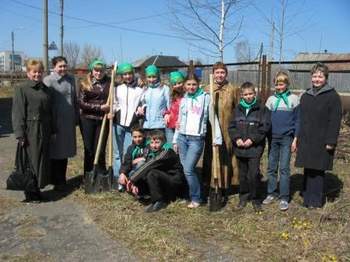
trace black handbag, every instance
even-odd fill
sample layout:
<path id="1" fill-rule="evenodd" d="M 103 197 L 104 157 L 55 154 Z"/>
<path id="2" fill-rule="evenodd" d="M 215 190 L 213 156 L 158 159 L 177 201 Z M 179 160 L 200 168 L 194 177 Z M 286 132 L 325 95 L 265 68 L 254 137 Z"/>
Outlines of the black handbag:
<path id="1" fill-rule="evenodd" d="M 31 192 L 37 192 L 37 181 L 33 170 L 31 166 L 28 154 L 26 148 L 18 143 L 17 146 L 15 165 L 15 167 L 13 171 L 8 178 L 6 182 L 7 186 L 7 190 L 11 190 Z"/>

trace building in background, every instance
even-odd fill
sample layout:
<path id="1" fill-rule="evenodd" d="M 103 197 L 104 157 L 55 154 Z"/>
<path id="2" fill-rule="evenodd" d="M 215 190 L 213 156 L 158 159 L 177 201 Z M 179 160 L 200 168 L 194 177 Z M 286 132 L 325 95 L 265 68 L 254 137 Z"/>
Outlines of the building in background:
<path id="1" fill-rule="evenodd" d="M 0 72 L 4 73 L 5 72 L 12 72 L 12 51 L 3 51 L 1 52 L 0 53 Z M 22 52 L 15 51 L 14 54 L 14 71 L 18 72 L 22 71 L 22 70 L 24 63 L 24 53 Z"/>

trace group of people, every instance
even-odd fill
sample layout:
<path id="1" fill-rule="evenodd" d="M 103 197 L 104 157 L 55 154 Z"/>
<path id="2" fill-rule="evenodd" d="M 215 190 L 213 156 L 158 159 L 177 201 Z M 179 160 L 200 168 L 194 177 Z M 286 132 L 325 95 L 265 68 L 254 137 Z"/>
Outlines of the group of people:
<path id="1" fill-rule="evenodd" d="M 318 63 L 311 70 L 311 87 L 300 96 L 291 93 L 289 76 L 285 71 L 278 72 L 274 79 L 275 89 L 265 104 L 257 97 L 256 88 L 251 82 L 245 82 L 238 88 L 227 82 L 228 70 L 224 63 L 218 62 L 213 65 L 213 85 L 202 86 L 196 75 L 190 69 L 186 77 L 180 70 L 169 73 L 169 86 L 161 81 L 159 69 L 153 64 L 145 68 L 145 79 L 136 77 L 132 63 L 121 63 L 115 70 L 118 79 L 113 83 L 107 74 L 105 62 L 97 58 L 89 64 L 89 73 L 76 85 L 74 78 L 67 73 L 67 60 L 63 57 L 54 57 L 52 61 L 53 72 L 43 79 L 43 66 L 40 61 L 30 60 L 26 63 L 28 80 L 16 89 L 13 102 L 13 129 L 19 144 L 27 149 L 37 181 L 37 191 L 25 192 L 27 202 L 41 200 L 40 189 L 49 184 L 54 184 L 54 190 L 65 190 L 67 159 L 76 154 L 76 125 L 80 126 L 84 144 L 84 173 L 92 171 L 99 137 L 102 136 L 102 149 L 98 159 L 98 168 L 102 171 L 106 170 L 105 149 L 108 137 L 107 130 L 102 132 L 102 119 L 106 116 L 113 121 L 113 158 L 114 189 L 122 192 L 127 191 L 139 199 L 150 196 L 151 203 L 144 211 L 154 212 L 166 207 L 169 202 L 179 197 L 187 198 L 189 208 L 197 208 L 207 200 L 208 190 L 215 182 L 225 196 L 232 184 L 239 184 L 239 209 L 244 208 L 250 200 L 255 210 L 261 210 L 261 204 L 269 204 L 279 198 L 279 210 L 287 210 L 290 200 L 289 185 L 291 152 L 296 152 L 296 166 L 305 168 L 303 189 L 304 205 L 309 208 L 322 207 L 325 201 L 325 171 L 331 169 L 342 115 L 340 98 L 336 91 L 327 84 L 328 66 Z M 267 141 L 269 145 L 267 174 L 268 180 L 267 197 L 263 200 L 259 193 L 261 185 L 260 161 Z M 196 173 L 196 166 L 203 153 L 203 175 Z M 110 97 L 110 87 L 114 88 L 114 96 Z M 216 174 L 214 182 L 212 173 Z M 278 186 L 278 172 L 280 177 Z"/>

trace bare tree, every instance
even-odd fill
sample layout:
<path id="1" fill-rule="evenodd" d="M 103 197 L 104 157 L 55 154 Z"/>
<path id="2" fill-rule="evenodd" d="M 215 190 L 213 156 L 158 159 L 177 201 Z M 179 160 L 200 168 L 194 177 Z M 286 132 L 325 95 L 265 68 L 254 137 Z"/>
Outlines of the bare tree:
<path id="1" fill-rule="evenodd" d="M 71 69 L 75 69 L 78 63 L 79 56 L 80 52 L 80 46 L 76 43 L 69 41 L 71 42 L 68 42 L 64 43 L 63 48 L 63 53 L 67 60 L 68 64 Z"/>
<path id="2" fill-rule="evenodd" d="M 253 5 L 260 13 L 266 22 L 271 26 L 270 41 L 270 57 L 273 58 L 274 56 L 274 48 L 275 44 L 277 44 L 279 61 L 281 62 L 284 58 L 285 46 L 285 40 L 292 36 L 296 36 L 301 37 L 300 33 L 310 27 L 310 23 L 312 23 L 312 17 L 308 15 L 309 19 L 307 21 L 301 22 L 301 20 L 296 18 L 305 13 L 305 1 L 281 0 L 276 0 L 277 4 L 270 17 L 264 13 L 265 12 L 255 5 Z M 299 23 L 295 22 L 299 20 Z M 277 12 L 275 11 L 277 8 Z"/>
<path id="3" fill-rule="evenodd" d="M 173 15 L 172 25 L 176 31 L 184 37 L 184 39 L 191 41 L 191 45 L 198 47 L 200 52 L 213 57 L 219 57 L 221 61 L 223 61 L 225 48 L 233 43 L 239 35 L 243 21 L 243 17 L 238 17 L 237 12 L 244 7 L 242 4 L 248 0 L 217 0 L 213 1 L 207 0 L 169 0 L 169 8 Z M 198 43 L 196 46 L 194 41 Z"/>
<path id="4" fill-rule="evenodd" d="M 99 47 L 94 46 L 90 44 L 85 44 L 82 51 L 81 56 L 81 61 L 84 66 L 88 66 L 91 61 L 96 58 L 103 58 L 103 54 L 101 48 Z"/>

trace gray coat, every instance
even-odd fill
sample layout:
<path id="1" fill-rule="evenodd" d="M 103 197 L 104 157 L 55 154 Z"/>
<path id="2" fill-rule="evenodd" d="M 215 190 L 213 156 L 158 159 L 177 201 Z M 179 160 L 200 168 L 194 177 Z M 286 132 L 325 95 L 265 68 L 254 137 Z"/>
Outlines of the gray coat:
<path id="1" fill-rule="evenodd" d="M 49 147 L 52 128 L 54 129 L 52 118 L 52 90 L 46 86 L 41 82 L 35 82 L 28 79 L 19 86 L 15 88 L 15 92 L 12 107 L 12 122 L 14 133 L 16 138 L 25 138 L 27 142 L 27 150 L 33 170 L 36 176 L 38 182 L 38 186 L 42 188 L 51 183 L 49 153 Z"/>
<path id="2" fill-rule="evenodd" d="M 50 155 L 51 159 L 63 159 L 73 157 L 76 153 L 76 124 L 78 123 L 79 115 L 78 105 L 77 100 L 75 80 L 74 77 L 69 75 L 61 76 L 54 72 L 43 79 L 45 84 L 53 89 L 53 114 L 56 130 L 56 134 L 51 141 L 50 148 Z"/>

